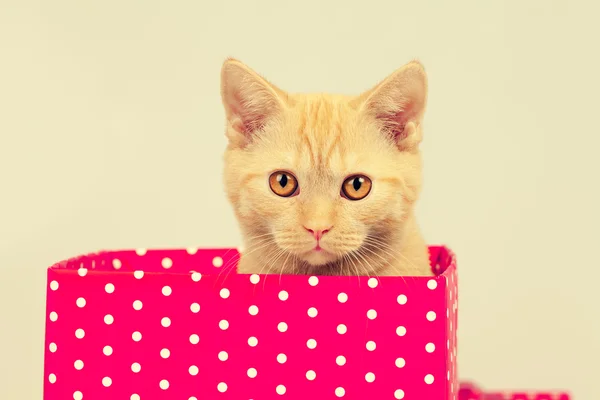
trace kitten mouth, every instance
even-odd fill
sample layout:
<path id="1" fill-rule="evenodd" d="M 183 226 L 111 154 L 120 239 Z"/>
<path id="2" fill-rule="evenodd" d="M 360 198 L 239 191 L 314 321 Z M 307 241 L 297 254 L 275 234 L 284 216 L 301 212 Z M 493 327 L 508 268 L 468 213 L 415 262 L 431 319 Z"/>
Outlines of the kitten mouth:
<path id="1" fill-rule="evenodd" d="M 330 263 L 336 261 L 338 257 L 335 256 L 335 254 L 325 249 L 318 244 L 316 246 L 307 252 L 304 253 L 301 257 L 304 261 L 313 266 L 319 267 Z"/>

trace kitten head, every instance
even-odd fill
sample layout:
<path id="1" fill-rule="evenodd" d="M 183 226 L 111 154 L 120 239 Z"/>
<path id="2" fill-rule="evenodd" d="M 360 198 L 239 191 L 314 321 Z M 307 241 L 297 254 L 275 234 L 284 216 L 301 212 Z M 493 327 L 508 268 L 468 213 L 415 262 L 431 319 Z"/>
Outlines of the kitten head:
<path id="1" fill-rule="evenodd" d="M 356 97 L 321 94 L 289 94 L 278 88 L 238 61 L 229 59 L 222 67 L 221 92 L 227 119 L 226 133 L 229 143 L 225 156 L 225 189 L 243 231 L 247 255 L 256 258 L 269 272 L 286 273 L 356 274 L 376 273 L 379 257 L 398 240 L 420 190 L 421 161 L 418 147 L 421 140 L 421 121 L 425 106 L 427 90 L 426 74 L 421 64 L 412 61 L 366 92 Z M 361 271 L 356 268 L 374 270 Z"/>

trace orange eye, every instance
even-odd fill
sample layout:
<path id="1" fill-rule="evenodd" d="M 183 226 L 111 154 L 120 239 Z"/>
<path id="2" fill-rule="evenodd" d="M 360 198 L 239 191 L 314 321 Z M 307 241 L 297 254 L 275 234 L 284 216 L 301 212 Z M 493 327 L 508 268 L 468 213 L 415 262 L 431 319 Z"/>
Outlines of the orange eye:
<path id="1" fill-rule="evenodd" d="M 347 178 L 344 182 L 342 186 L 342 194 L 347 198 L 354 201 L 364 199 L 370 193 L 372 186 L 372 181 L 367 177 L 363 175 L 355 175 Z"/>
<path id="2" fill-rule="evenodd" d="M 289 197 L 296 193 L 298 186 L 298 182 L 296 178 L 291 174 L 287 172 L 281 171 L 277 171 L 270 175 L 269 180 L 269 184 L 272 191 L 277 195 L 281 197 Z"/>

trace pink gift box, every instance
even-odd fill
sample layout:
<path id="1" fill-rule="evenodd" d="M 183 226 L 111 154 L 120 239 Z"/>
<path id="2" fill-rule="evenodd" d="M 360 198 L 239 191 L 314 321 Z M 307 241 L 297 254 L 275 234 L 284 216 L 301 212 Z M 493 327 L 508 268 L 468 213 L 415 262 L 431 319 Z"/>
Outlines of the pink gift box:
<path id="1" fill-rule="evenodd" d="M 569 393 L 562 391 L 545 392 L 539 391 L 506 391 L 484 391 L 475 385 L 469 382 L 463 382 L 460 387 L 459 394 L 459 400 L 570 400 L 571 398 Z"/>
<path id="2" fill-rule="evenodd" d="M 455 257 L 446 247 L 430 247 L 430 259 L 436 277 L 363 277 L 240 275 L 234 272 L 239 253 L 232 249 L 123 251 L 105 252 L 74 258 L 54 265 L 48 271 L 44 400 L 105 400 L 304 399 L 312 395 L 319 399 L 359 399 L 456 400 L 458 395 L 456 363 L 457 289 Z"/>

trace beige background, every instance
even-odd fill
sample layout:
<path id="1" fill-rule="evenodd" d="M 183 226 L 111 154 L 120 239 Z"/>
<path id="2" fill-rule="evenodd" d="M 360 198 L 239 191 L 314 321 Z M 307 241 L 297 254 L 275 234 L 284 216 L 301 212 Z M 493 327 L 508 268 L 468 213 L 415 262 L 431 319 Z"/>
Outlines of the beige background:
<path id="1" fill-rule="evenodd" d="M 137 247 L 235 246 L 241 240 L 221 188 L 221 153 L 225 143 L 218 82 L 220 65 L 226 56 L 237 56 L 282 87 L 294 91 L 360 92 L 415 56 L 424 61 L 430 76 L 430 101 L 426 119 L 425 188 L 418 212 L 429 242 L 446 243 L 457 251 L 461 276 L 460 365 L 462 375 L 492 388 L 571 388 L 579 399 L 600 399 L 600 338 L 598 228 L 600 221 L 598 95 L 600 91 L 597 17 L 600 7 L 590 1 L 457 1 L 451 2 L 349 1 L 214 1 L 14 1 L 0 1 L 0 399 L 41 399 L 45 268 L 54 261 L 97 249 Z"/>

